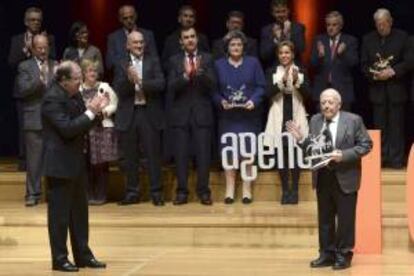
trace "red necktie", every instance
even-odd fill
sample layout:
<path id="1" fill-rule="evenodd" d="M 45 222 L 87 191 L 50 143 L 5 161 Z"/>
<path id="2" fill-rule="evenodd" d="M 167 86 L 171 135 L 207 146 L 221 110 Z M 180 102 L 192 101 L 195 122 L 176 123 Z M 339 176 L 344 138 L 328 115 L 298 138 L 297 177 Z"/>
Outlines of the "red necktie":
<path id="1" fill-rule="evenodd" d="M 336 39 L 334 38 L 332 39 L 331 40 L 331 48 L 330 46 L 331 50 L 331 60 L 333 60 L 336 54 L 337 47 L 337 43 L 338 44 Z"/>
<path id="2" fill-rule="evenodd" d="M 193 53 L 188 54 L 189 62 L 191 68 L 190 72 L 190 76 L 188 77 L 193 78 L 196 72 L 195 59 L 195 57 Z"/>

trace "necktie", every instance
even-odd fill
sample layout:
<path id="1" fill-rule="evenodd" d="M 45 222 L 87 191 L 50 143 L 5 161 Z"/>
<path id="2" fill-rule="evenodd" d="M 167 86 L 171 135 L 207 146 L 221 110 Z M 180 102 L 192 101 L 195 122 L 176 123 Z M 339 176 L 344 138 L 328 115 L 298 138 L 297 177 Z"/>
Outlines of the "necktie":
<path id="1" fill-rule="evenodd" d="M 47 61 L 41 61 L 40 64 L 40 68 L 42 77 L 45 85 L 47 85 L 49 81 L 49 70 L 48 66 Z"/>
<path id="2" fill-rule="evenodd" d="M 191 53 L 188 55 L 190 67 L 191 68 L 190 73 L 190 78 L 192 78 L 195 74 L 196 70 L 195 61 L 195 57 L 193 53 Z"/>
<path id="3" fill-rule="evenodd" d="M 333 145 L 333 141 L 332 134 L 329 128 L 329 127 L 333 120 L 327 119 L 325 124 L 325 128 L 323 132 L 324 137 L 325 135 L 325 139 L 326 145 L 324 153 L 325 151 L 325 153 L 333 151 L 334 147 Z"/>
<path id="4" fill-rule="evenodd" d="M 331 38 L 331 60 L 333 60 L 336 54 L 337 46 L 338 42 L 336 38 Z"/>

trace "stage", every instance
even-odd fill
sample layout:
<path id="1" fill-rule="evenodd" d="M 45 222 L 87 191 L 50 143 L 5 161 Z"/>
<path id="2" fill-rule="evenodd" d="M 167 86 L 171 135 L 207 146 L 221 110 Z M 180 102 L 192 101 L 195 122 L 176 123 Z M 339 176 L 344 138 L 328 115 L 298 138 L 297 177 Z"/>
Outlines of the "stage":
<path id="1" fill-rule="evenodd" d="M 308 172 L 303 173 L 300 189 L 301 200 L 299 205 L 280 205 L 278 200 L 280 185 L 276 172 L 262 172 L 254 188 L 254 202 L 250 205 L 243 205 L 239 200 L 233 205 L 223 204 L 224 179 L 221 171 L 211 171 L 211 177 L 214 206 L 203 206 L 194 200 L 185 206 L 173 206 L 169 200 L 165 207 L 154 207 L 148 200 L 138 205 L 119 207 L 113 201 L 104 206 L 90 206 L 90 243 L 97 257 L 108 264 L 108 269 L 95 271 L 90 269 L 82 270 L 81 275 L 249 275 L 414 275 L 414 255 L 411 251 L 407 225 L 405 194 L 405 171 L 384 170 L 382 174 L 382 207 L 383 255 L 367 255 L 355 254 L 352 268 L 342 272 L 333 272 L 331 268 L 311 269 L 308 262 L 317 255 L 318 244 L 315 197 L 310 186 L 310 176 Z M 46 207 L 45 202 L 33 208 L 24 208 L 24 173 L 17 172 L 13 162 L 4 161 L 0 166 L 0 275 L 44 275 L 55 274 L 51 271 L 46 222 Z M 117 168 L 113 168 L 110 189 L 112 198 L 116 198 L 122 184 Z M 174 184 L 170 169 L 165 169 L 164 174 L 166 181 L 166 198 L 170 200 Z"/>

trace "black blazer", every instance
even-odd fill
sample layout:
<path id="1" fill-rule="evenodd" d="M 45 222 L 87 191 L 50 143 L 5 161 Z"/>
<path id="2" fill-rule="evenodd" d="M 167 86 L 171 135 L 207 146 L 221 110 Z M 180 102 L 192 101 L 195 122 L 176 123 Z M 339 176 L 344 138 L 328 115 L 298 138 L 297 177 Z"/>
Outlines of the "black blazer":
<path id="1" fill-rule="evenodd" d="M 226 57 L 226 52 L 225 45 L 222 37 L 221 39 L 217 39 L 213 42 L 212 53 L 214 59 L 219 59 L 223 57 Z M 258 57 L 258 55 L 257 40 L 249 37 L 247 37 L 247 42 L 245 46 L 244 53 L 249 56 Z"/>
<path id="2" fill-rule="evenodd" d="M 45 176 L 60 178 L 77 178 L 86 167 L 84 152 L 85 140 L 85 135 L 94 123 L 84 114 L 85 108 L 81 95 L 78 93 L 74 96 L 70 98 L 67 92 L 55 81 L 46 92 L 42 106 L 42 114 L 44 134 L 44 142 L 43 171 Z"/>
<path id="3" fill-rule="evenodd" d="M 369 95 L 372 102 L 377 104 L 384 103 L 388 97 L 392 103 L 401 103 L 407 101 L 407 95 L 405 85 L 405 79 L 409 66 L 407 59 L 409 52 L 407 49 L 408 45 L 408 36 L 406 32 L 396 29 L 392 29 L 391 34 L 384 39 L 382 39 L 379 35 L 376 30 L 364 36 L 361 51 L 361 70 L 366 77 L 369 83 Z M 376 54 L 379 53 L 384 58 L 388 57 L 392 55 L 394 59 L 389 63 L 397 75 L 386 81 L 375 81 L 372 74 L 369 69 L 377 59 Z"/>
<path id="4" fill-rule="evenodd" d="M 201 67 L 192 82 L 184 77 L 184 69 L 185 53 L 180 53 L 170 58 L 169 64 L 171 65 L 168 77 L 168 93 L 167 97 L 168 113 L 168 121 L 170 126 L 177 127 L 184 127 L 190 123 L 190 118 L 193 118 L 198 125 L 202 127 L 209 127 L 213 126 L 212 95 L 216 83 L 213 65 L 213 61 L 210 54 L 199 52 L 201 59 Z"/>
<path id="5" fill-rule="evenodd" d="M 341 34 L 338 44 L 343 43 L 346 45 L 346 50 L 340 55 L 336 55 L 332 60 L 331 55 L 330 39 L 327 34 L 323 34 L 317 36 L 314 40 L 312 48 L 311 59 L 311 63 L 315 70 L 313 93 L 313 97 L 314 101 L 319 101 L 320 93 L 327 88 L 328 88 L 329 74 L 331 74 L 331 86 L 337 90 L 341 95 L 343 102 L 348 103 L 353 102 L 355 97 L 354 94 L 353 69 L 358 63 L 358 43 L 355 37 L 345 34 Z M 324 57 L 319 58 L 317 46 L 318 42 L 320 42 L 324 45 L 325 53 Z"/>
<path id="6" fill-rule="evenodd" d="M 163 129 L 165 125 L 164 116 L 162 109 L 162 92 L 165 87 L 165 79 L 158 59 L 154 57 L 144 55 L 143 60 L 143 75 L 142 79 L 143 91 L 146 98 L 147 105 L 147 109 L 150 115 L 150 123 L 157 129 Z M 133 83 L 128 80 L 127 69 L 129 65 L 129 59 L 123 59 L 116 68 L 113 84 L 113 88 L 118 97 L 118 107 L 115 116 L 115 128 L 121 131 L 125 131 L 130 127 L 134 112 L 135 89 Z"/>

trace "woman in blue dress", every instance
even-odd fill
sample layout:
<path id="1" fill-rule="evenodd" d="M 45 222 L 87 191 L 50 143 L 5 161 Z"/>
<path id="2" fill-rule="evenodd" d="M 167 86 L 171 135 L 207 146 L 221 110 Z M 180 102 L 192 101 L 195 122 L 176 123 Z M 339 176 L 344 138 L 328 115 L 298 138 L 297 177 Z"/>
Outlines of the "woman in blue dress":
<path id="1" fill-rule="evenodd" d="M 214 95 L 214 100 L 218 110 L 218 126 L 219 142 L 223 134 L 228 133 L 252 133 L 256 135 L 262 131 L 263 124 L 262 120 L 263 116 L 263 102 L 265 95 L 266 80 L 259 61 L 255 57 L 245 56 L 244 51 L 247 39 L 241 31 L 231 31 L 224 37 L 227 57 L 220 59 L 215 62 L 215 69 L 217 74 L 218 88 Z M 234 202 L 236 169 L 225 169 L 226 188 L 225 203 L 230 204 Z M 252 203 L 251 181 L 243 180 L 242 191 L 243 196 L 242 203 L 247 204 Z M 250 139 L 248 139 L 246 147 L 247 152 L 251 152 Z M 248 165 L 246 171 L 249 176 L 251 172 L 251 165 Z M 241 163 L 240 153 L 236 158 L 236 162 Z M 223 147 L 228 146 L 220 142 L 220 152 Z"/>

